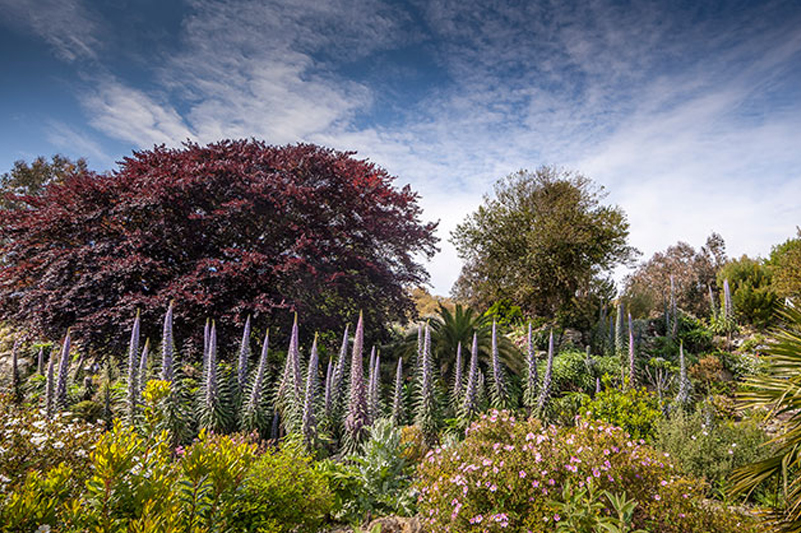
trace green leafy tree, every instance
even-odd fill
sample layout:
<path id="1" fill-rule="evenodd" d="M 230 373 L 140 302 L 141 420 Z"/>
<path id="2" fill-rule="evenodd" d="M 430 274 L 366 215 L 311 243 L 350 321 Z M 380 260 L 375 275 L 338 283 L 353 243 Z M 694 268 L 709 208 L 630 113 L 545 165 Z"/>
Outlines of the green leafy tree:
<path id="1" fill-rule="evenodd" d="M 801 302 L 801 228 L 799 228 L 797 237 L 788 240 L 781 244 L 774 247 L 767 262 L 772 271 L 772 281 L 773 289 L 780 297 L 793 299 Z"/>
<path id="2" fill-rule="evenodd" d="M 542 167 L 533 172 L 522 170 L 498 181 L 491 196 L 485 196 L 483 204 L 455 229 L 450 238 L 464 263 L 453 292 L 457 298 L 479 308 L 487 308 L 497 301 L 506 299 L 518 305 L 528 314 L 539 316 L 570 315 L 606 271 L 619 264 L 628 263 L 637 251 L 627 244 L 629 226 L 624 213 L 620 207 L 602 205 L 605 191 L 583 175 L 550 167 Z"/>
<path id="3" fill-rule="evenodd" d="M 63 155 L 54 155 L 49 162 L 45 157 L 39 157 L 29 164 L 22 160 L 16 161 L 11 171 L 0 175 L 0 209 L 8 209 L 17 206 L 18 202 L 12 198 L 6 198 L 6 194 L 35 196 L 40 194 L 45 187 L 51 183 L 61 183 L 68 176 L 74 173 L 87 171 L 87 163 L 83 158 L 73 161 Z"/>
<path id="4" fill-rule="evenodd" d="M 722 288 L 725 280 L 728 279 L 731 286 L 733 304 L 735 312 L 735 319 L 762 328 L 769 326 L 779 302 L 778 296 L 774 290 L 772 282 L 772 270 L 759 260 L 752 259 L 744 255 L 739 259 L 729 261 L 718 273 L 718 286 Z"/>

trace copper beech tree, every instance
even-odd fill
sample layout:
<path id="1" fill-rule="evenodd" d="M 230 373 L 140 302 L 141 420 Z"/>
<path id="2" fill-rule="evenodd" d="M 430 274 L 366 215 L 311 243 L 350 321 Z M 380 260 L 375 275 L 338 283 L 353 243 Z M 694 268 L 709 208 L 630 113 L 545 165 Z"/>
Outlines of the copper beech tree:
<path id="1" fill-rule="evenodd" d="M 175 300 L 177 334 L 198 336 L 207 317 L 217 318 L 222 338 L 237 341 L 234 332 L 250 314 L 263 324 L 281 325 L 292 321 L 292 311 L 299 313 L 309 331 L 343 327 L 363 310 L 367 322 L 376 327 L 414 312 L 406 287 L 426 282 L 428 275 L 418 260 L 436 253 L 435 223 L 422 223 L 418 195 L 408 187 L 393 188 L 394 178 L 381 168 L 347 153 L 307 144 L 276 147 L 256 141 L 224 141 L 206 146 L 188 143 L 178 150 L 159 146 L 125 158 L 116 171 L 102 175 L 81 169 L 35 196 L 15 197 L 14 209 L 0 211 L 0 316 L 55 340 L 69 327 L 89 346 L 119 348 L 136 310 L 141 309 L 143 327 L 156 328 L 170 300 Z"/>

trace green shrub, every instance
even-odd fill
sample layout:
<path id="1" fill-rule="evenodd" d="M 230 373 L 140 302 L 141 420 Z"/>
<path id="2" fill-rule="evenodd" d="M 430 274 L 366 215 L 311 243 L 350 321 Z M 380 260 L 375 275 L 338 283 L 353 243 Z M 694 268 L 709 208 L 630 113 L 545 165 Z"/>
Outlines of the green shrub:
<path id="1" fill-rule="evenodd" d="M 303 454 L 298 447 L 289 447 L 276 450 L 268 450 L 253 465 L 227 514 L 233 531 L 286 532 L 317 532 L 319 525 L 332 508 L 333 498 L 327 484 L 325 475 L 314 468 L 311 458 Z"/>
<path id="2" fill-rule="evenodd" d="M 614 376 L 619 376 L 621 372 L 619 358 L 612 356 L 593 356 L 591 368 L 588 366 L 586 353 L 578 351 L 569 351 L 560 353 L 554 357 L 552 389 L 555 393 L 571 391 L 589 393 L 594 392 L 596 384 L 596 378 L 608 374 Z M 538 370 L 540 376 L 544 375 L 545 369 L 545 363 L 543 359 Z"/>
<path id="3" fill-rule="evenodd" d="M 402 442 L 401 431 L 393 427 L 389 421 L 382 419 L 372 425 L 369 439 L 363 446 L 360 454 L 348 458 L 350 462 L 342 463 L 326 462 L 324 467 L 328 474 L 335 497 L 334 516 L 338 519 L 353 523 L 362 521 L 368 515 L 396 514 L 406 516 L 413 514 L 415 509 L 414 498 L 410 490 L 412 465 L 405 458 L 406 445 Z"/>
<path id="4" fill-rule="evenodd" d="M 656 423 L 662 416 L 656 396 L 643 388 L 628 388 L 622 389 L 612 386 L 609 378 L 604 379 L 605 388 L 591 399 L 587 398 L 582 405 L 582 412 L 616 426 L 621 427 L 637 439 L 648 439 L 653 435 Z"/>
<path id="5" fill-rule="evenodd" d="M 722 421 L 711 425 L 706 424 L 702 413 L 698 411 L 690 414 L 679 410 L 673 414 L 669 420 L 665 419 L 658 421 L 656 426 L 655 447 L 670 454 L 675 464 L 683 473 L 704 479 L 715 488 L 724 489 L 729 475 L 734 468 L 759 460 L 765 456 L 766 449 L 762 445 L 768 440 L 766 434 L 753 421 L 733 422 Z"/>
<path id="6" fill-rule="evenodd" d="M 601 422 L 579 421 L 574 428 L 542 427 L 537 420 L 518 420 L 507 412 L 493 411 L 470 426 L 463 442 L 451 448 L 431 450 L 418 470 L 419 507 L 423 518 L 431 531 L 467 532 L 529 531 L 536 533 L 555 530 L 560 520 L 558 502 L 563 502 L 563 491 L 568 484 L 578 490 L 591 483 L 595 490 L 618 494 L 625 492 L 637 506 L 630 522 L 633 527 L 668 533 L 703 531 L 707 533 L 742 533 L 754 530 L 748 517 L 717 510 L 713 502 L 704 502 L 704 485 L 700 480 L 686 481 L 676 475 L 668 457 L 632 439 L 622 430 Z M 612 516 L 612 510 L 598 510 L 603 516 Z"/>

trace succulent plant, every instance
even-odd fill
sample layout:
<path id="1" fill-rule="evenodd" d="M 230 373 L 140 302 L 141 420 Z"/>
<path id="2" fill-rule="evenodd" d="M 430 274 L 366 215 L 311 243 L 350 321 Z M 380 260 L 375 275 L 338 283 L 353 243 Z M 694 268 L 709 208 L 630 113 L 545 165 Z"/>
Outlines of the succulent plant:
<path id="1" fill-rule="evenodd" d="M 332 389 L 331 391 L 334 370 L 333 355 L 329 359 L 326 370 L 326 374 L 324 386 L 324 395 L 323 408 L 324 416 L 327 420 L 331 420 L 332 410 Z"/>
<path id="2" fill-rule="evenodd" d="M 346 325 L 336 365 L 333 373 L 331 387 L 331 399 L 332 421 L 334 425 L 338 424 L 341 419 L 349 401 L 347 391 L 345 385 L 348 374 L 348 325 Z"/>
<path id="3" fill-rule="evenodd" d="M 433 366 L 431 359 L 430 328 L 428 324 L 425 325 L 423 352 L 420 362 L 420 380 L 415 411 L 415 423 L 420 429 L 423 435 L 425 442 L 429 445 L 435 444 L 437 438 L 438 424 L 435 393 L 433 389 L 434 385 Z"/>
<path id="4" fill-rule="evenodd" d="M 461 342 L 458 342 L 457 345 L 455 363 L 453 383 L 451 395 L 451 404 L 454 411 L 458 411 L 459 406 L 461 402 L 464 391 L 463 382 L 463 373 L 462 350 Z"/>
<path id="5" fill-rule="evenodd" d="M 269 349 L 269 328 L 266 332 L 258 365 L 256 372 L 250 384 L 250 387 L 242 407 L 242 411 L 240 415 L 240 428 L 244 431 L 250 431 L 257 430 L 263 433 L 266 429 L 268 418 L 265 406 L 266 396 L 265 389 L 267 373 L 267 365 Z"/>
<path id="6" fill-rule="evenodd" d="M 137 401 L 138 402 L 142 400 L 142 395 L 146 386 L 147 380 L 147 368 L 149 353 L 149 346 L 150 344 L 149 339 L 147 339 L 141 353 L 137 373 L 137 379 L 139 387 L 139 391 Z"/>
<path id="7" fill-rule="evenodd" d="M 137 311 L 130 337 L 128 358 L 127 395 L 126 406 L 127 410 L 126 415 L 129 423 L 133 423 L 136 418 L 140 388 L 138 383 L 139 353 L 140 321 L 140 313 Z"/>
<path id="8" fill-rule="evenodd" d="M 683 407 L 689 405 L 691 398 L 691 389 L 692 385 L 688 377 L 686 359 L 683 350 L 683 341 L 680 341 L 679 354 L 679 377 L 678 390 L 676 398 L 676 402 L 678 405 Z"/>
<path id="9" fill-rule="evenodd" d="M 306 384 L 303 409 L 302 424 L 302 432 L 305 445 L 310 449 L 313 447 L 316 437 L 316 421 L 314 412 L 317 393 L 319 388 L 317 335 L 315 335 L 310 354 L 306 379 Z"/>

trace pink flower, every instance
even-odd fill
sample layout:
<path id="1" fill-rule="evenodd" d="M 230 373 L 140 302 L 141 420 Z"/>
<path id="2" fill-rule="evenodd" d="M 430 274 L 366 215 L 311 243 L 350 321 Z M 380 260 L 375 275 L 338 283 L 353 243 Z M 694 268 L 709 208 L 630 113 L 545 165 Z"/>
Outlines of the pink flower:
<path id="1" fill-rule="evenodd" d="M 519 473 L 519 477 L 521 478 L 525 478 L 526 476 L 526 472 L 523 470 L 522 469 Z"/>
<path id="2" fill-rule="evenodd" d="M 555 514 L 554 517 L 554 521 L 560 521 L 561 518 L 559 514 Z"/>

